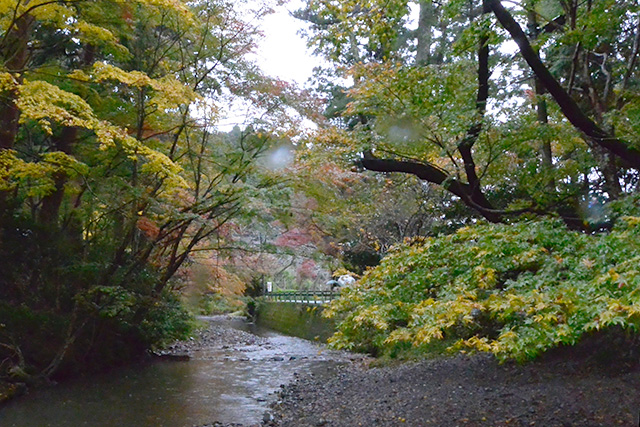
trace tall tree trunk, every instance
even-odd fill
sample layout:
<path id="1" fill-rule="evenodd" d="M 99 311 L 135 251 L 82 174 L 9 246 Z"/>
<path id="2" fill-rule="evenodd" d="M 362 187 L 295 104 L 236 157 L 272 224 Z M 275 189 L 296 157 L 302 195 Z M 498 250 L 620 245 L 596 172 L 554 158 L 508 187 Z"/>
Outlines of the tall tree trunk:
<path id="1" fill-rule="evenodd" d="M 5 70 L 17 77 L 18 83 L 22 83 L 22 75 L 24 72 L 28 61 L 29 45 L 28 44 L 34 21 L 32 16 L 25 14 L 16 20 L 14 25 L 5 38 L 0 52 Z M 13 89 L 0 94 L 0 149 L 9 149 L 13 148 L 18 129 L 19 115 L 19 111 L 15 103 L 18 95 L 17 90 Z"/>
<path id="2" fill-rule="evenodd" d="M 543 173 L 547 175 L 546 186 L 549 191 L 555 192 L 555 181 L 553 175 L 553 165 L 551 141 L 546 132 L 543 132 L 540 151 L 541 156 Z M 537 121 L 546 131 L 548 127 L 548 112 L 546 100 L 543 97 L 546 92 L 544 86 L 538 77 L 534 75 L 533 79 L 535 94 Z M 529 10 L 527 15 L 528 21 L 527 25 L 530 36 L 533 41 L 537 40 L 540 34 L 541 30 L 537 21 L 537 16 L 534 8 L 536 3 L 530 2 L 527 6 Z"/>
<path id="3" fill-rule="evenodd" d="M 22 83 L 22 75 L 28 62 L 29 38 L 34 20 L 30 15 L 22 15 L 14 24 L 5 37 L 0 48 L 0 60 L 3 61 L 4 69 L 15 77 L 18 84 Z M 13 148 L 19 127 L 19 110 L 15 102 L 18 96 L 17 87 L 0 93 L 0 151 Z M 11 218 L 11 196 L 5 191 L 0 191 L 0 227 L 4 226 Z"/>
<path id="4" fill-rule="evenodd" d="M 421 0 L 419 4 L 419 12 L 418 27 L 416 31 L 417 46 L 416 47 L 416 65 L 424 65 L 432 63 L 431 58 L 432 36 L 433 27 L 437 22 L 436 10 L 432 0 Z"/>
<path id="5" fill-rule="evenodd" d="M 491 207 L 491 203 L 487 200 L 482 190 L 480 179 L 478 176 L 472 150 L 478 139 L 482 130 L 483 124 L 489 93 L 489 59 L 488 32 L 480 36 L 477 54 L 478 63 L 477 70 L 478 87 L 477 91 L 476 102 L 477 123 L 473 124 L 469 129 L 466 136 L 458 145 L 458 149 L 463 160 L 466 177 L 471 189 L 471 194 L 472 200 L 476 205 L 484 207 Z M 483 15 L 491 13 L 486 0 L 483 3 Z"/>
<path id="6" fill-rule="evenodd" d="M 59 171 L 54 177 L 55 185 L 56 189 L 53 193 L 43 198 L 39 214 L 39 220 L 42 224 L 53 225 L 57 224 L 60 209 L 64 196 L 64 186 L 69 178 L 64 171 Z M 74 127 L 64 127 L 59 135 L 54 140 L 54 145 L 57 151 L 60 151 L 68 155 L 72 153 L 72 148 L 77 138 L 78 129 Z"/>

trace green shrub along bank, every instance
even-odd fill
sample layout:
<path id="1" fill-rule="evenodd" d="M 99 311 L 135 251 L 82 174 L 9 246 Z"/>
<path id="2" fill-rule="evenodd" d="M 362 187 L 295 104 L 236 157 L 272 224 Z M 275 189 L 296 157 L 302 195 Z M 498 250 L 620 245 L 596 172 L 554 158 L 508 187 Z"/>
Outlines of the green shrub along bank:
<path id="1" fill-rule="evenodd" d="M 593 235 L 570 231 L 560 222 L 551 220 L 504 225 L 477 225 L 461 229 L 454 234 L 435 238 L 416 239 L 394 248 L 379 266 L 366 272 L 358 287 L 343 290 L 341 297 L 330 305 L 325 315 L 336 319 L 338 332 L 329 340 L 334 347 L 392 356 L 407 352 L 424 354 L 445 348 L 450 351 L 478 351 L 494 353 L 501 360 L 514 359 L 520 361 L 532 359 L 553 348 L 575 344 L 583 337 L 596 331 L 612 329 L 636 332 L 640 324 L 640 217 L 620 217 L 611 232 Z"/>
<path id="2" fill-rule="evenodd" d="M 29 224 L 16 224 L 0 231 L 0 317 L 0 381 L 35 383 L 83 372 L 99 370 L 139 358 L 151 348 L 187 335 L 192 330 L 193 318 L 182 305 L 178 294 L 168 286 L 158 292 L 156 286 L 160 275 L 149 266 L 142 267 L 128 275 L 127 280 L 102 280 L 109 261 L 104 255 L 109 250 L 108 246 L 83 250 L 74 243 L 61 238 L 52 231 Z"/>

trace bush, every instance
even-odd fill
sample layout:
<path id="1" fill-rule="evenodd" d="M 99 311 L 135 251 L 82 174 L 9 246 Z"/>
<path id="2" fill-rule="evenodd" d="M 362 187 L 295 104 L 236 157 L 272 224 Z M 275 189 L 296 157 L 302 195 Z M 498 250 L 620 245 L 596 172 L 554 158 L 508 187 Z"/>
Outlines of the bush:
<path id="1" fill-rule="evenodd" d="M 339 320 L 338 331 L 329 341 L 335 347 L 392 355 L 409 348 L 425 353 L 444 345 L 451 351 L 489 351 L 501 359 L 529 360 L 552 348 L 577 343 L 583 335 L 613 327 L 636 331 L 640 325 L 640 217 L 622 217 L 609 234 L 590 235 L 567 230 L 562 223 L 554 221 L 525 222 L 512 225 L 480 225 L 464 228 L 452 235 L 435 238 L 417 239 L 394 248 L 378 267 L 367 272 L 357 287 L 344 289 L 340 297 L 324 313 Z"/>
<path id="2" fill-rule="evenodd" d="M 241 297 L 234 295 L 224 295 L 220 293 L 208 293 L 201 297 L 198 303 L 198 313 L 202 315 L 214 315 L 231 313 L 242 310 L 245 305 Z"/>
<path id="3" fill-rule="evenodd" d="M 0 263 L 0 369 L 0 380 L 26 380 L 35 381 L 95 370 L 124 363 L 141 357 L 150 349 L 186 336 L 193 328 L 193 319 L 182 305 L 177 293 L 166 288 L 163 292 L 154 292 L 161 273 L 148 266 L 141 266 L 118 285 L 115 280 L 100 284 L 101 273 L 106 269 L 105 253 L 109 253 L 108 246 L 90 251 L 63 238 L 63 233 L 23 221 L 0 229 L 0 256 L 5 262 Z"/>

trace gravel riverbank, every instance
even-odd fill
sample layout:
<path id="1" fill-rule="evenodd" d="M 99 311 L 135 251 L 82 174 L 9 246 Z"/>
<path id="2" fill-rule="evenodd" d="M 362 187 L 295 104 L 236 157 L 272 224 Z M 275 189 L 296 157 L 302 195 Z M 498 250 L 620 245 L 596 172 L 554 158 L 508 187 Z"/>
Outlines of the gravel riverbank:
<path id="1" fill-rule="evenodd" d="M 298 374 L 274 396 L 265 396 L 272 404 L 262 423 L 262 427 L 351 426 L 542 426 L 638 426 L 638 414 L 640 410 L 640 370 L 613 359 L 605 361 L 581 355 L 579 350 L 560 352 L 541 361 L 521 366 L 513 363 L 500 364 L 490 355 L 462 356 L 382 367 L 368 367 L 369 359 L 359 355 L 330 351 L 317 346 L 322 357 L 342 362 L 337 367 L 323 374 Z M 190 341 L 178 343 L 167 351 L 174 355 L 182 355 L 206 348 L 236 348 L 248 345 L 269 346 L 269 339 L 227 326 L 218 319 Z M 211 427 L 240 427 L 241 424 L 211 423 Z"/>
<path id="2" fill-rule="evenodd" d="M 613 371 L 610 366 L 586 364 L 570 359 L 547 361 L 521 366 L 513 364 L 499 365 L 492 356 L 477 355 L 405 364 L 400 366 L 368 369 L 348 367 L 327 381 L 304 378 L 284 388 L 280 394 L 280 401 L 273 406 L 274 422 L 268 425 L 287 427 L 320 426 L 493 426 L 638 426 L 638 413 L 640 409 L 640 371 L 634 369 Z"/>
<path id="3" fill-rule="evenodd" d="M 232 323 L 239 324 L 245 321 L 243 318 L 224 315 L 200 317 L 203 326 L 194 333 L 191 339 L 183 341 L 179 341 L 159 352 L 158 355 L 182 356 L 192 355 L 195 351 L 204 350 L 208 350 L 225 349 L 232 346 L 239 347 L 253 345 L 264 345 L 268 344 L 269 340 L 248 331 L 243 330 L 233 326 Z"/>

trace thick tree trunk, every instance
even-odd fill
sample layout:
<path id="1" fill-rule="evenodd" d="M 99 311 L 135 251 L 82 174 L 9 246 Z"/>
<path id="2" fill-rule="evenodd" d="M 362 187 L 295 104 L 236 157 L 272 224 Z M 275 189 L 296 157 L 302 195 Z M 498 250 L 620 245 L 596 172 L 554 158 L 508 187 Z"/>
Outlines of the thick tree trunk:
<path id="1" fill-rule="evenodd" d="M 29 47 L 28 43 L 34 20 L 32 16 L 28 15 L 22 15 L 16 22 L 5 38 L 0 52 L 5 70 L 18 78 L 18 84 L 22 82 L 22 74 L 24 73 L 28 60 Z M 15 103 L 18 95 L 16 90 L 10 90 L 0 94 L 0 149 L 9 149 L 13 148 L 18 129 L 19 111 Z"/>
<path id="2" fill-rule="evenodd" d="M 491 207 L 482 190 L 480 180 L 478 176 L 472 150 L 478 139 L 482 130 L 484 117 L 486 112 L 486 107 L 489 94 L 489 57 L 488 34 L 483 34 L 480 38 L 477 54 L 478 64 L 477 73 L 478 85 L 476 101 L 477 122 L 468 129 L 466 137 L 458 145 L 459 152 L 463 160 L 466 177 L 471 189 L 471 196 L 472 200 L 476 205 L 484 207 Z M 483 0 L 483 15 L 490 12 L 487 2 Z"/>
<path id="3" fill-rule="evenodd" d="M 417 46 L 416 47 L 416 64 L 420 65 L 424 65 L 432 63 L 431 59 L 432 35 L 433 28 L 437 21 L 436 10 L 432 0 L 421 0 L 419 4 L 419 10 L 418 27 L 416 31 Z"/>
<path id="4" fill-rule="evenodd" d="M 551 141 L 546 133 L 543 133 L 540 150 L 543 172 L 547 175 L 546 186 L 549 191 L 555 192 L 555 181 L 553 175 L 553 165 Z M 548 110 L 546 101 L 543 96 L 546 92 L 544 86 L 538 77 L 534 76 L 533 83 L 536 97 L 535 101 L 537 118 L 539 124 L 546 129 L 548 126 Z M 530 36 L 534 41 L 537 40 L 542 30 L 539 26 L 537 21 L 537 17 L 534 8 L 536 3 L 532 2 L 526 6 L 529 8 L 527 25 Z"/>
<path id="5" fill-rule="evenodd" d="M 6 35 L 0 48 L 0 58 L 6 71 L 12 73 L 17 79 L 18 84 L 22 82 L 22 76 L 28 61 L 29 38 L 34 20 L 30 15 L 22 15 Z M 18 96 L 17 89 L 10 89 L 0 93 L 0 150 L 13 149 L 19 126 L 19 110 L 15 102 Z M 0 227 L 7 223 L 11 216 L 11 195 L 4 191 L 0 191 Z"/>
<path id="6" fill-rule="evenodd" d="M 41 208 L 39 214 L 39 223 L 50 225 L 55 225 L 58 220 L 60 208 L 64 197 L 64 186 L 69 178 L 63 171 L 59 171 L 54 178 L 56 188 L 53 193 L 43 198 Z M 60 135 L 54 139 L 55 148 L 60 151 L 66 154 L 71 154 L 73 145 L 77 139 L 78 129 L 74 127 L 64 127 Z"/>

